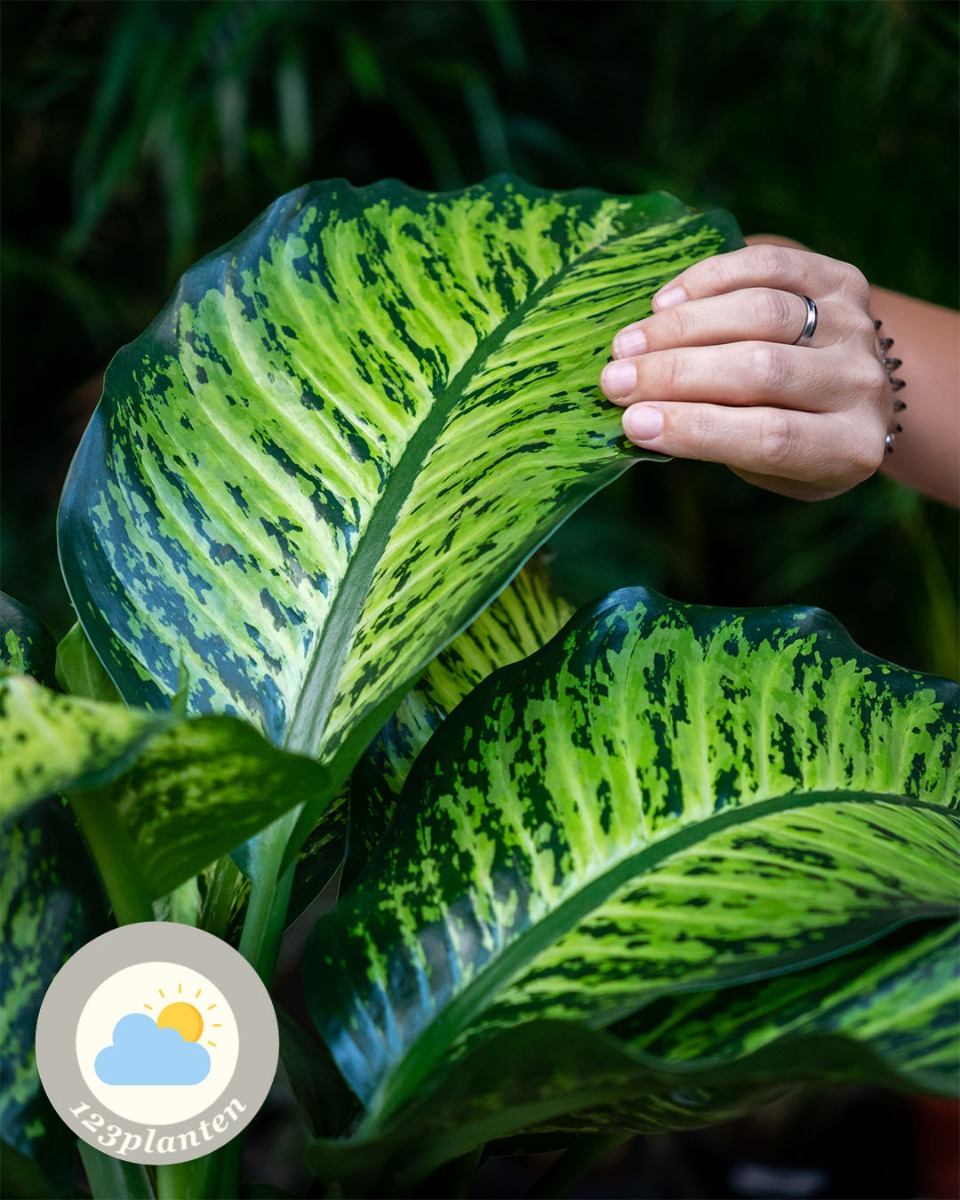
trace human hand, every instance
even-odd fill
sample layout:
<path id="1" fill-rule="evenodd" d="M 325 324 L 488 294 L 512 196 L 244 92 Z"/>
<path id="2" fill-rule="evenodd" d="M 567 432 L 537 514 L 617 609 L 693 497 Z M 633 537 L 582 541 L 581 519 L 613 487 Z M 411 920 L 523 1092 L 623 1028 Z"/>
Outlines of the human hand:
<path id="1" fill-rule="evenodd" d="M 835 496 L 871 476 L 884 460 L 886 436 L 893 422 L 893 396 L 869 308 L 870 289 L 865 277 L 851 265 L 795 247 L 756 244 L 694 264 L 653 297 L 653 314 L 620 330 L 613 342 L 614 361 L 601 372 L 601 387 L 608 399 L 624 408 L 624 434 L 638 446 L 673 456 L 725 463 L 745 480 L 778 493 L 810 501 Z M 819 319 L 812 339 L 802 345 L 793 344 L 803 330 L 808 312 L 804 295 L 815 299 Z"/>

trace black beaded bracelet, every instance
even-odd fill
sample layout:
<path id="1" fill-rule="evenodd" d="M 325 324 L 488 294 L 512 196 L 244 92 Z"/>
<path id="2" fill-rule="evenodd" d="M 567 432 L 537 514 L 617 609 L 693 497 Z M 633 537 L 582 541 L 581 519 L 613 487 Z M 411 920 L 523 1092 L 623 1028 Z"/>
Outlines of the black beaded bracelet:
<path id="1" fill-rule="evenodd" d="M 878 342 L 882 357 L 882 361 L 893 393 L 893 409 L 895 416 L 907 408 L 906 403 L 899 397 L 898 393 L 905 385 L 905 381 L 895 376 L 894 372 L 902 366 L 902 359 L 888 355 L 894 344 L 894 339 L 887 337 L 879 337 Z M 894 429 L 887 433 L 885 441 L 886 453 L 892 453 L 894 449 L 895 435 L 902 432 L 902 425 L 895 419 Z M 878 334 L 882 326 L 881 319 L 874 319 L 874 327 Z"/>

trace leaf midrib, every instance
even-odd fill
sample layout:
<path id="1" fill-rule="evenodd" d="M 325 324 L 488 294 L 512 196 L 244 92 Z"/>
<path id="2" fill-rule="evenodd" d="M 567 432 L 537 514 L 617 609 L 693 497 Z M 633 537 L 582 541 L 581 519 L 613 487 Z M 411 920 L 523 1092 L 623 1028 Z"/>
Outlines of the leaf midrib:
<path id="1" fill-rule="evenodd" d="M 623 230 L 568 260 L 561 269 L 549 276 L 484 339 L 480 341 L 461 368 L 450 378 L 405 446 L 367 525 L 356 553 L 348 563 L 321 632 L 283 740 L 284 749 L 320 757 L 323 736 L 341 678 L 343 664 L 352 645 L 356 621 L 401 510 L 427 456 L 458 400 L 489 358 L 502 347 L 507 337 L 573 269 L 643 228 L 639 225 Z M 699 214 L 680 213 L 659 222 L 666 225 L 693 218 Z"/>
<path id="2" fill-rule="evenodd" d="M 893 794 L 836 791 L 803 794 L 791 793 L 737 806 L 686 825 L 672 834 L 621 859 L 572 894 L 519 936 L 423 1027 L 415 1039 L 404 1049 L 402 1058 L 371 1097 L 367 1113 L 379 1119 L 402 1104 L 424 1082 L 442 1060 L 455 1039 L 492 994 L 500 989 L 532 955 L 553 942 L 595 907 L 595 900 L 602 898 L 639 873 L 649 871 L 661 861 L 721 830 L 781 811 L 837 803 L 866 804 L 885 803 L 896 807 L 927 810 L 956 821 L 957 817 L 942 806 Z M 805 965 L 818 965 L 867 944 L 905 921 L 891 921 L 854 942 L 827 949 L 804 960 Z M 794 963 L 759 968 L 717 986 L 768 979 L 793 969 Z M 699 983 L 686 986 L 673 982 L 670 989 L 677 993 L 703 986 Z"/>

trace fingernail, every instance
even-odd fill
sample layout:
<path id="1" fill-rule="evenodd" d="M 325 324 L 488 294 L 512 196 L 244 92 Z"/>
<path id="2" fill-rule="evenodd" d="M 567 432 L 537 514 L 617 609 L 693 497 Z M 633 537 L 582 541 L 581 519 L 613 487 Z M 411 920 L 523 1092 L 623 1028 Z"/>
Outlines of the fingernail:
<path id="1" fill-rule="evenodd" d="M 647 352 L 648 346 L 646 335 L 640 328 L 628 327 L 617 334 L 613 340 L 613 351 L 616 356 L 622 358 L 642 355 Z"/>
<path id="2" fill-rule="evenodd" d="M 678 285 L 669 285 L 655 294 L 651 302 L 658 312 L 685 302 L 690 298 L 683 287 Z"/>
<path id="3" fill-rule="evenodd" d="M 626 410 L 623 419 L 624 432 L 631 441 L 646 441 L 655 438 L 661 434 L 664 426 L 664 419 L 661 410 L 651 406 L 635 404 Z"/>
<path id="4" fill-rule="evenodd" d="M 601 387 L 608 399 L 619 399 L 629 394 L 636 389 L 637 375 L 636 368 L 629 362 L 616 361 L 607 365 L 603 370 L 600 379 Z"/>

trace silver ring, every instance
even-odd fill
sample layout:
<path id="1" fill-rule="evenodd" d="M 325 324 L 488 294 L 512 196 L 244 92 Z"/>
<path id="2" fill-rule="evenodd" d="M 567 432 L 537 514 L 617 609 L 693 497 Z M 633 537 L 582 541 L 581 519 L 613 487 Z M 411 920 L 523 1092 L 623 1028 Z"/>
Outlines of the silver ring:
<path id="1" fill-rule="evenodd" d="M 885 452 L 888 454 L 893 453 L 895 442 L 895 435 L 891 432 L 887 432 L 885 439 Z"/>
<path id="2" fill-rule="evenodd" d="M 816 304 L 813 299 L 805 295 L 799 297 L 805 302 L 807 309 L 805 323 L 802 331 L 793 344 L 796 345 L 804 345 L 810 342 L 814 335 L 818 324 L 818 309 Z"/>

